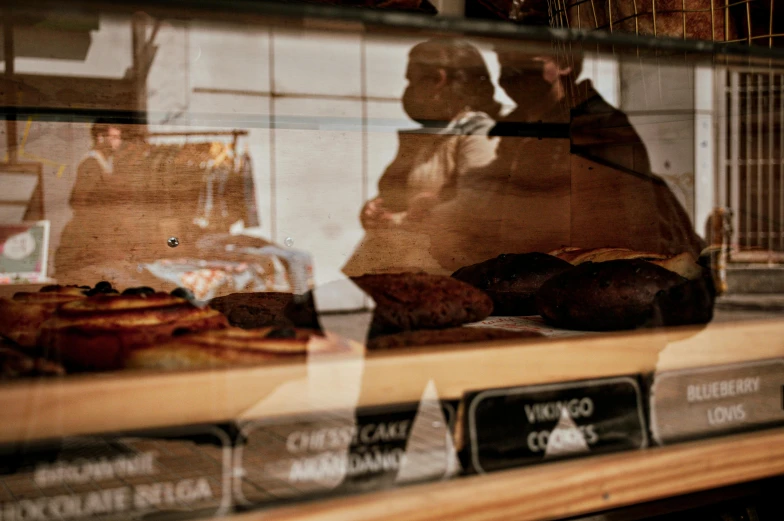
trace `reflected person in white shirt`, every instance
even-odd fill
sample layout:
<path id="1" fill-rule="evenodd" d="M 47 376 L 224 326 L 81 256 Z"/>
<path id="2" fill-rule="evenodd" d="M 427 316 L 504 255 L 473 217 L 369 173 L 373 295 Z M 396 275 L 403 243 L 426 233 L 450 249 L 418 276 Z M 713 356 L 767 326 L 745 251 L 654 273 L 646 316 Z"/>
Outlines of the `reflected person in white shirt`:
<path id="1" fill-rule="evenodd" d="M 399 132 L 399 148 L 395 158 L 385 171 L 378 184 L 378 195 L 364 205 L 359 218 L 367 234 L 343 270 L 351 276 L 374 272 L 394 272 L 416 270 L 438 271 L 439 267 L 429 255 L 429 241 L 426 233 L 419 229 L 421 222 L 437 207 L 454 198 L 460 178 L 491 163 L 495 158 L 496 139 L 488 139 L 487 134 L 494 125 L 501 105 L 494 99 L 495 90 L 486 64 L 479 51 L 472 44 L 456 39 L 435 39 L 418 44 L 410 51 L 406 77 L 409 83 L 402 97 L 403 108 L 409 117 L 422 125 L 417 129 Z"/>

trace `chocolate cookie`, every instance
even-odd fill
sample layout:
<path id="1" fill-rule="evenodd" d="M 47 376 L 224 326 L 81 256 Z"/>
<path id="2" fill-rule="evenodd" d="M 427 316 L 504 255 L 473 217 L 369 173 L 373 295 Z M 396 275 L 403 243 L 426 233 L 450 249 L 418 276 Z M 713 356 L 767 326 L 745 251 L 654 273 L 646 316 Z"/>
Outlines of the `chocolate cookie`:
<path id="1" fill-rule="evenodd" d="M 492 298 L 494 307 L 493 316 L 520 316 L 537 314 L 535 296 L 540 287 L 550 278 L 573 268 L 569 262 L 547 254 L 539 253 L 527 253 L 525 254 L 502 254 L 495 258 L 457 270 L 452 276 L 483 290 Z"/>
<path id="2" fill-rule="evenodd" d="M 258 292 L 256 293 L 237 293 L 213 299 L 208 306 L 226 315 L 231 325 L 245 329 L 249 329 L 265 327 L 293 327 L 318 328 L 318 322 L 311 295 L 295 295 L 290 293 L 268 292 Z"/>
<path id="3" fill-rule="evenodd" d="M 495 328 L 479 327 L 457 327 L 440 330 L 430 330 L 408 331 L 392 334 L 378 336 L 369 340 L 366 347 L 370 350 L 380 350 L 400 348 L 405 347 L 478 342 L 482 342 L 505 339 L 514 339 L 542 337 L 540 333 L 529 331 L 514 331 Z"/>
<path id="4" fill-rule="evenodd" d="M 420 273 L 404 273 L 400 274 L 371 274 L 351 279 L 376 302 L 376 306 L 370 330 L 370 336 L 389 333 L 419 329 L 439 329 L 457 326 L 486 318 L 493 310 L 492 300 L 482 291 L 468 284 L 450 277 Z"/>
<path id="5" fill-rule="evenodd" d="M 607 262 L 582 264 L 545 282 L 537 294 L 537 307 L 543 318 L 554 326 L 570 329 L 599 331 L 632 329 L 650 324 L 655 316 L 655 301 L 662 298 L 669 290 L 689 282 L 685 278 L 664 268 L 643 260 L 616 260 Z M 678 295 L 673 295 L 670 300 L 678 300 Z"/>

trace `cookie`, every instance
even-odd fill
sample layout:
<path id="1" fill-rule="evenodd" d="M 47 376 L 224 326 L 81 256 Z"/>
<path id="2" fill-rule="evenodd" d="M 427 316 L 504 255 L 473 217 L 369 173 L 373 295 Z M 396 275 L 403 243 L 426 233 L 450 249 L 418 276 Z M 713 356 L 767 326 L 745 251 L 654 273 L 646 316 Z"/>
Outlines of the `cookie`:
<path id="1" fill-rule="evenodd" d="M 376 306 L 370 328 L 370 336 L 383 334 L 420 329 L 443 329 L 481 320 L 489 316 L 493 308 L 492 300 L 482 291 L 466 283 L 451 277 L 421 273 L 402 273 L 398 274 L 372 274 L 351 278 L 355 283 L 375 301 Z"/>
<path id="2" fill-rule="evenodd" d="M 491 297 L 494 306 L 493 315 L 500 316 L 521 316 L 537 314 L 535 296 L 540 287 L 550 278 L 573 268 L 569 262 L 547 254 L 539 253 L 527 253 L 525 254 L 502 254 L 495 258 L 457 270 L 452 276 L 483 290 Z"/>

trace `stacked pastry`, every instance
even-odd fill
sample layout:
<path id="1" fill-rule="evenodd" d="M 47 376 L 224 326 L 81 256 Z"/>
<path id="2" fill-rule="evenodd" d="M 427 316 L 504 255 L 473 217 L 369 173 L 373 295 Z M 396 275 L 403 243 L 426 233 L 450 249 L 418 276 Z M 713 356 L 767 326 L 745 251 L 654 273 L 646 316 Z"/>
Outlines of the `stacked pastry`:
<path id="1" fill-rule="evenodd" d="M 80 370 L 110 370 L 123 368 L 126 357 L 137 347 L 165 342 L 173 336 L 226 327 L 228 325 L 224 316 L 212 309 L 195 307 L 187 300 L 164 293 L 135 295 L 101 295 L 62 304 L 52 318 L 41 325 L 39 343 L 53 357 L 58 358 L 68 367 Z"/>
<path id="2" fill-rule="evenodd" d="M 327 338 L 317 331 L 304 329 L 267 329 L 247 331 L 230 327 L 226 317 L 214 308 L 194 306 L 186 291 L 179 289 L 169 294 L 156 292 L 151 288 L 129 288 L 121 294 L 104 281 L 95 287 L 57 286 L 47 287 L 37 293 L 17 293 L 12 299 L 0 299 L 0 334 L 5 340 L 0 352 L 0 376 L 7 377 L 63 374 L 66 370 L 70 372 L 115 370 L 128 367 L 141 368 L 197 368 L 256 364 L 305 356 L 310 353 L 326 353 L 357 352 L 356 347 L 331 336 Z"/>

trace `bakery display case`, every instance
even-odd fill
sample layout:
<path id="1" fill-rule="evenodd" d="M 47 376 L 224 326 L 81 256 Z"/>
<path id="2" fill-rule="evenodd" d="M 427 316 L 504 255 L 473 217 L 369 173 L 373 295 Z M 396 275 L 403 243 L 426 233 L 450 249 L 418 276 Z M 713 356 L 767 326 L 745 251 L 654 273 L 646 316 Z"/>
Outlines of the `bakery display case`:
<path id="1" fill-rule="evenodd" d="M 695 40 L 705 8 L 681 6 L 682 32 L 663 38 L 656 28 L 673 25 L 653 0 L 623 19 L 624 2 L 568 2 L 538 13 L 520 23 L 456 16 L 449 2 L 290 3 L 200 0 L 177 2 L 6 2 L 2 7 L 2 113 L 0 190 L 0 521 L 148 519 L 388 519 L 575 520 L 782 519 L 784 512 L 775 500 L 784 474 L 784 187 L 784 63 L 770 1 L 720 10 L 722 37 Z M 582 19 L 598 6 L 613 31 Z"/>

